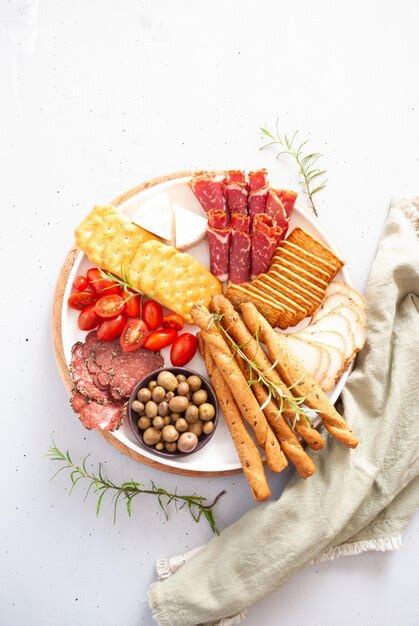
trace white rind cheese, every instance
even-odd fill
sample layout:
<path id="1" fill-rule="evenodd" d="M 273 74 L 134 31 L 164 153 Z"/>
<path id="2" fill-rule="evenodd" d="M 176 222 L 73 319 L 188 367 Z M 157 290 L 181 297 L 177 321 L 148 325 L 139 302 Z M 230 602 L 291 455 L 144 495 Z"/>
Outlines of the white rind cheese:
<path id="1" fill-rule="evenodd" d="M 194 245 L 200 241 L 206 236 L 207 228 L 207 219 L 199 215 L 185 209 L 178 205 L 173 205 L 175 230 L 175 245 L 177 249 L 183 250 Z"/>
<path id="2" fill-rule="evenodd" d="M 169 193 L 160 193 L 159 195 L 147 200 L 137 209 L 132 218 L 132 221 L 139 226 L 170 243 L 174 243 L 173 234 L 174 229 L 173 218 L 173 211 L 171 206 Z"/>

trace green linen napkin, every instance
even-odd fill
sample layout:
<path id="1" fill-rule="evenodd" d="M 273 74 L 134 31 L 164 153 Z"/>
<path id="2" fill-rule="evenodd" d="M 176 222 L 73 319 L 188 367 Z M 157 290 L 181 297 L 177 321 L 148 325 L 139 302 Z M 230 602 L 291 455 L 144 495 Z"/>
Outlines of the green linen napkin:
<path id="1" fill-rule="evenodd" d="M 366 291 L 368 310 L 368 339 L 342 394 L 345 418 L 361 441 L 356 450 L 350 450 L 328 437 L 326 448 L 319 453 L 310 452 L 315 459 L 317 473 L 305 482 L 296 476 L 290 482 L 278 500 L 256 506 L 197 552 L 171 575 L 149 587 L 149 600 L 154 619 L 161 625 L 233 624 L 239 622 L 245 609 L 273 592 L 304 566 L 316 560 L 330 559 L 367 550 L 390 550 L 400 546 L 402 533 L 412 513 L 419 505 L 419 314 L 419 293 L 418 198 L 393 200 Z M 166 575 L 171 573 L 168 561 Z"/>

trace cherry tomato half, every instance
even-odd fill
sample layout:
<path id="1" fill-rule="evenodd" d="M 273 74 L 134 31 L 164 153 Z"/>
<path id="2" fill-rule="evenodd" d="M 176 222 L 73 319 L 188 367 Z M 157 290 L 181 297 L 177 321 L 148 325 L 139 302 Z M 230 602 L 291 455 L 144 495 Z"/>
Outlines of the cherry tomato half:
<path id="1" fill-rule="evenodd" d="M 95 313 L 95 305 L 91 304 L 83 309 L 80 313 L 78 319 L 78 326 L 80 330 L 91 330 L 97 327 L 100 321 L 100 317 Z"/>
<path id="2" fill-rule="evenodd" d="M 143 305 L 142 316 L 149 330 L 155 330 L 161 326 L 163 319 L 163 312 L 162 307 L 159 303 L 151 299 L 146 301 Z"/>
<path id="3" fill-rule="evenodd" d="M 89 291 L 84 291 L 82 292 L 76 292 L 71 295 L 68 300 L 68 305 L 72 308 L 78 310 L 82 310 L 87 306 L 93 304 L 97 300 L 96 295 Z"/>
<path id="4" fill-rule="evenodd" d="M 89 289 L 89 282 L 85 276 L 79 275 L 75 277 L 73 284 L 75 289 L 79 291 L 85 291 Z"/>
<path id="5" fill-rule="evenodd" d="M 192 334 L 188 333 L 184 333 L 179 336 L 173 344 L 170 351 L 170 357 L 172 365 L 175 366 L 182 367 L 190 361 L 196 353 L 198 344 L 196 337 Z"/>
<path id="6" fill-rule="evenodd" d="M 143 345 L 144 348 L 151 351 L 158 351 L 163 348 L 168 346 L 176 339 L 177 335 L 177 331 L 173 329 L 164 329 L 162 330 L 154 331 L 147 336 Z"/>
<path id="7" fill-rule="evenodd" d="M 165 328 L 172 328 L 177 330 L 181 330 L 182 329 L 184 325 L 184 321 L 182 317 L 178 314 L 176 313 L 170 313 L 164 317 L 162 325 Z"/>
<path id="8" fill-rule="evenodd" d="M 104 295 L 98 299 L 95 305 L 95 312 L 99 317 L 104 318 L 109 318 L 114 317 L 118 315 L 124 311 L 125 305 L 125 301 L 120 295 L 114 294 L 112 295 Z"/>
<path id="9" fill-rule="evenodd" d="M 89 282 L 90 286 L 95 293 L 99 295 L 109 295 L 114 294 L 121 295 L 122 291 L 121 287 L 119 286 L 117 282 L 108 279 L 104 277 L 101 271 L 97 268 L 90 268 L 87 273 L 87 278 Z"/>
<path id="10" fill-rule="evenodd" d="M 125 302 L 125 311 L 128 317 L 136 318 L 140 317 L 141 311 L 141 295 L 135 294 L 132 292 L 124 290 L 123 295 Z"/>
<path id="11" fill-rule="evenodd" d="M 129 319 L 121 332 L 120 342 L 123 352 L 132 352 L 138 350 L 143 344 L 148 332 L 146 324 L 141 319 Z"/>
<path id="12" fill-rule="evenodd" d="M 119 337 L 126 323 L 126 317 L 124 314 L 120 314 L 114 318 L 106 319 L 102 320 L 99 326 L 97 333 L 99 340 L 109 341 Z"/>

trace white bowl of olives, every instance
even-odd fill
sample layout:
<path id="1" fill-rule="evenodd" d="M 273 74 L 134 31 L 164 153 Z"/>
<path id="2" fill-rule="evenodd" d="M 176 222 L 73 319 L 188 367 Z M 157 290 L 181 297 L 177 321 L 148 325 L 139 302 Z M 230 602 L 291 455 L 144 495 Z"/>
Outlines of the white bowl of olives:
<path id="1" fill-rule="evenodd" d="M 143 448 L 154 451 L 156 455 L 167 457 L 180 457 L 199 451 L 211 438 L 218 423 L 218 406 L 215 394 L 209 382 L 200 375 L 190 369 L 177 367 L 154 370 L 136 385 L 131 395 L 128 406 L 128 417 L 131 428 L 136 438 Z"/>

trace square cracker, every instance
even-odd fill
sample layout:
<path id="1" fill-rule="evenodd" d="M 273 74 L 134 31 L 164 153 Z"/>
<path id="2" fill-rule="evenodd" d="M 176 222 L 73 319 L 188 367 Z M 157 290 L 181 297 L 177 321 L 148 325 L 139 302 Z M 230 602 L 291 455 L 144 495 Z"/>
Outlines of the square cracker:
<path id="1" fill-rule="evenodd" d="M 310 308 L 311 304 L 298 294 L 288 291 L 274 283 L 267 274 L 262 274 L 256 280 L 252 281 L 257 287 L 268 294 L 283 306 L 285 310 L 289 310 L 294 313 L 294 316 L 303 319 L 307 314 L 307 307 Z M 301 300 L 305 300 L 306 306 L 301 304 Z"/>
<path id="2" fill-rule="evenodd" d="M 219 280 L 217 279 L 192 256 L 186 253 L 182 253 L 176 250 L 174 254 L 161 268 L 158 278 L 153 286 L 154 297 L 166 307 L 179 314 L 188 322 L 193 322 L 190 312 L 193 305 L 202 304 L 208 307 L 213 296 L 222 293 L 222 286 Z"/>
<path id="3" fill-rule="evenodd" d="M 310 308 L 307 309 L 307 314 L 312 315 L 317 308 L 321 305 L 322 301 L 321 297 L 315 295 L 304 287 L 292 281 L 292 280 L 276 270 L 273 269 L 269 271 L 269 275 L 281 286 L 286 286 L 290 291 L 295 292 L 304 296 L 310 303 Z"/>
<path id="4" fill-rule="evenodd" d="M 328 281 L 323 280 L 309 271 L 285 259 L 281 258 L 278 260 L 274 259 L 272 263 L 271 262 L 271 267 L 276 267 L 281 271 L 282 269 L 287 270 L 292 272 L 296 275 L 300 276 L 305 279 L 309 282 L 317 286 L 322 290 L 326 289 L 328 285 Z"/>
<path id="5" fill-rule="evenodd" d="M 95 228 L 94 227 L 93 233 L 84 246 L 84 251 L 91 262 L 95 263 L 99 267 L 103 267 L 103 253 L 106 246 L 113 238 L 122 225 L 128 223 L 126 216 L 119 212 L 114 212 L 116 213 L 105 216 Z"/>
<path id="6" fill-rule="evenodd" d="M 282 275 L 286 277 L 294 283 L 301 286 L 314 295 L 322 299 L 324 298 L 324 294 L 327 287 L 327 283 L 324 283 L 324 286 L 320 287 L 315 284 L 308 279 L 302 276 L 283 266 L 279 266 L 276 264 L 271 265 L 271 270 L 276 271 Z"/>
<path id="7" fill-rule="evenodd" d="M 296 320 L 298 316 L 297 311 L 277 298 L 277 291 L 275 295 L 270 293 L 261 286 L 256 284 L 253 281 L 248 283 L 244 283 L 242 286 L 253 294 L 257 295 L 262 298 L 267 300 L 270 304 L 277 305 L 279 304 L 283 309 L 282 317 L 282 321 L 288 325 L 286 326 L 294 326 Z"/>
<path id="8" fill-rule="evenodd" d="M 122 278 L 126 275 L 130 263 L 134 256 L 139 245 L 150 240 L 159 240 L 156 236 L 133 223 L 123 224 L 112 239 L 106 246 L 103 252 L 103 264 L 104 268 L 113 274 Z"/>
<path id="9" fill-rule="evenodd" d="M 86 244 L 93 234 L 96 228 L 100 223 L 104 217 L 117 213 L 117 209 L 111 205 L 105 206 L 97 206 L 93 208 L 76 229 L 75 234 L 76 244 L 81 250 L 85 251 L 85 246 Z"/>
<path id="10" fill-rule="evenodd" d="M 271 302 L 255 293 L 249 292 L 246 288 L 241 285 L 229 284 L 226 290 L 225 295 L 232 303 L 235 308 L 238 308 L 241 303 L 246 302 L 252 302 L 273 327 L 277 327 L 278 326 L 283 329 L 288 327 L 288 323 L 284 320 L 283 315 L 284 310 L 281 305 L 271 303 Z"/>
<path id="11" fill-rule="evenodd" d="M 144 267 L 139 278 L 139 287 L 141 292 L 152 298 L 154 298 L 162 272 L 172 256 L 176 254 L 176 248 L 166 245 L 156 250 L 148 262 Z"/>
<path id="12" fill-rule="evenodd" d="M 309 234 L 308 232 L 301 228 L 296 228 L 288 235 L 287 240 L 292 243 L 297 245 L 323 259 L 332 265 L 336 269 L 336 273 L 343 267 L 344 263 L 332 250 L 323 244 L 317 239 Z"/>
<path id="13" fill-rule="evenodd" d="M 306 250 L 295 244 L 287 240 L 283 240 L 281 245 L 284 249 L 289 250 L 300 257 L 306 260 L 323 269 L 330 274 L 331 278 L 330 281 L 336 275 L 337 271 L 335 266 L 330 263 Z"/>
<path id="14" fill-rule="evenodd" d="M 276 291 L 279 292 L 297 304 L 304 309 L 307 315 L 307 310 L 312 309 L 312 303 L 305 296 L 298 292 L 292 289 L 288 286 L 284 284 L 280 284 L 268 273 L 259 276 L 257 280 L 261 280 L 263 284 L 267 284 Z"/>
<path id="15" fill-rule="evenodd" d="M 153 240 L 149 240 L 139 245 L 129 265 L 126 273 L 129 283 L 136 289 L 140 291 L 140 282 L 142 271 L 155 253 L 161 249 L 167 246 L 159 241 Z"/>
<path id="16" fill-rule="evenodd" d="M 285 259 L 293 264 L 309 271 L 314 275 L 325 281 L 329 282 L 334 270 L 330 266 L 330 270 L 326 271 L 325 267 L 320 267 L 309 261 L 303 255 L 299 255 L 284 246 L 280 245 L 275 251 L 272 262 L 277 261 L 281 259 Z"/>

